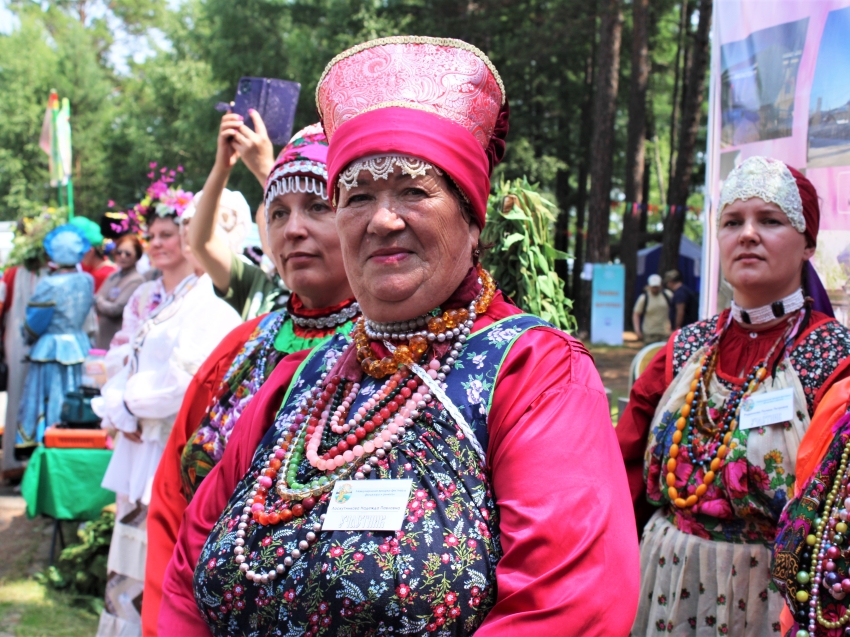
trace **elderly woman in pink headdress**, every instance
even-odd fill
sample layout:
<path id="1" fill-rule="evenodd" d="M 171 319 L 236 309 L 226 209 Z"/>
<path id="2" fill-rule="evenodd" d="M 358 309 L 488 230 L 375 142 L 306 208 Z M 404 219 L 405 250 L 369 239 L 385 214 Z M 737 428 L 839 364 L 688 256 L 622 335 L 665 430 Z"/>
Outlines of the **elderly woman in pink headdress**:
<path id="1" fill-rule="evenodd" d="M 492 169 L 503 155 L 508 113 L 504 89 L 495 68 L 480 50 L 456 40 L 405 36 L 364 43 L 334 58 L 318 85 L 318 104 L 329 143 L 327 187 L 337 206 L 337 223 L 348 277 L 363 314 L 350 335 L 337 335 L 319 347 L 284 359 L 242 417 L 224 458 L 202 484 L 188 510 L 165 581 L 159 634 L 226 635 L 529 634 L 626 635 L 637 607 L 638 557 L 635 524 L 627 508 L 628 488 L 601 382 L 582 344 L 535 317 L 523 313 L 504 297 L 477 259 Z"/>

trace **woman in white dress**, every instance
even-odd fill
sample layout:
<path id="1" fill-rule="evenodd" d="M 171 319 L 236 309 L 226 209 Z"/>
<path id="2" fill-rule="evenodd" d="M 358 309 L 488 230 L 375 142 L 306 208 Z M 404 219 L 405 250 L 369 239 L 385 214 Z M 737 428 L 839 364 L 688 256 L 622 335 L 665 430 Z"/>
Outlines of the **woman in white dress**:
<path id="1" fill-rule="evenodd" d="M 162 271 L 161 286 L 165 297 L 137 329 L 132 339 L 127 365 L 107 383 L 93 406 L 103 420 L 103 426 L 119 431 L 114 454 L 101 486 L 117 492 L 117 517 L 110 550 L 105 610 L 101 616 L 98 636 L 141 636 L 140 614 L 146 552 L 146 521 L 152 481 L 185 391 L 195 371 L 225 335 L 241 322 L 238 313 L 215 296 L 211 282 L 197 267 L 182 236 L 179 222 L 182 209 L 161 205 L 151 205 L 149 255 L 153 266 Z"/>

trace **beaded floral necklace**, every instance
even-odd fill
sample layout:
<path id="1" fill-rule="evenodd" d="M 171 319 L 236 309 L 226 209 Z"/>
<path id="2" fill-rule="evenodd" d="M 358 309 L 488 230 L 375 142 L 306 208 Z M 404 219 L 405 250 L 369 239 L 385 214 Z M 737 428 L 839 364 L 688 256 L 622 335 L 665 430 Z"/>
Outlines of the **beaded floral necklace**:
<path id="1" fill-rule="evenodd" d="M 757 390 L 768 374 L 767 368 L 777 348 L 783 343 L 786 351 L 802 323 L 805 315 L 801 312 L 795 322 L 789 321 L 788 327 L 772 346 L 763 360 L 755 365 L 740 387 L 736 387 L 723 405 L 719 421 L 715 423 L 708 413 L 708 389 L 712 377 L 716 372 L 719 359 L 719 345 L 731 322 L 731 314 L 722 330 L 710 340 L 697 368 L 675 426 L 666 464 L 666 481 L 668 498 L 679 509 L 692 509 L 707 491 L 719 472 L 727 455 L 738 444 L 732 438 L 737 427 L 740 409 L 744 401 Z M 694 494 L 682 498 L 676 488 L 678 456 L 689 444 L 693 462 L 702 464 L 704 469 L 703 482 L 696 487 Z M 701 445 L 696 434 L 700 430 L 707 438 Z"/>
<path id="2" fill-rule="evenodd" d="M 371 474 L 375 465 L 401 441 L 407 430 L 434 401 L 434 392 L 442 393 L 447 375 L 458 358 L 477 315 L 486 311 L 495 293 L 495 284 L 487 271 L 477 266 L 482 289 L 463 314 L 457 311 L 449 317 L 451 322 L 465 315 L 465 321 L 450 328 L 446 323 L 448 312 L 433 311 L 433 317 L 444 322 L 427 335 L 390 332 L 385 342 L 392 355 L 377 361 L 364 350 L 373 351 L 366 330 L 367 320 L 361 317 L 354 330 L 354 341 L 344 348 L 355 346 L 363 371 L 377 378 L 389 377 L 380 389 L 353 413 L 349 413 L 360 392 L 360 384 L 325 372 L 313 388 L 300 399 L 292 423 L 285 427 L 280 415 L 275 427 L 279 435 L 246 501 L 239 519 L 233 558 L 250 581 L 266 583 L 283 574 L 318 538 L 322 523 L 314 524 L 294 549 L 272 570 L 265 572 L 252 568 L 244 549 L 246 537 L 259 527 L 284 523 L 303 516 L 325 500 L 337 481 L 351 477 L 362 480 Z M 435 357 L 422 368 L 430 341 L 452 344 L 442 360 Z M 421 337 L 427 345 L 417 354 L 409 341 Z M 299 471 L 305 458 L 307 462 L 307 477 L 299 479 Z M 390 340 L 408 340 L 407 346 L 390 344 Z M 339 438 L 333 442 L 333 433 Z"/>

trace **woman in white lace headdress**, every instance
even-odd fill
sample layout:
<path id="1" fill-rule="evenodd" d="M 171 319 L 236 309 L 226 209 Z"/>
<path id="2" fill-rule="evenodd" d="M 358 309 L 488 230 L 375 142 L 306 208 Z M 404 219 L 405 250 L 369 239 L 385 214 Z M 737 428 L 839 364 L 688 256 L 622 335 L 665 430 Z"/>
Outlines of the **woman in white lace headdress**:
<path id="1" fill-rule="evenodd" d="M 117 493 L 117 516 L 109 556 L 106 601 L 98 632 L 100 637 L 141 635 L 139 608 L 143 589 L 146 549 L 146 520 L 152 482 L 176 415 L 193 374 L 223 337 L 240 322 L 238 314 L 214 293 L 211 282 L 191 257 L 179 222 L 187 195 L 180 199 L 179 192 L 169 189 L 148 206 L 149 255 L 153 265 L 163 273 L 159 282 L 162 298 L 138 326 L 130 342 L 126 365 L 102 388 L 102 397 L 93 400 L 93 407 L 103 421 L 103 426 L 118 431 L 115 451 L 101 486 Z"/>
<path id="2" fill-rule="evenodd" d="M 819 400 L 833 383 L 846 375 L 850 361 L 850 333 L 834 319 L 809 260 L 815 252 L 819 219 L 817 192 L 804 175 L 776 160 L 752 156 L 730 174 L 723 186 L 717 220 L 721 267 L 734 292 L 731 309 L 677 331 L 634 385 L 628 406 L 616 429 L 627 466 L 640 527 L 649 515 L 641 543 L 641 596 L 632 635 L 731 635 L 751 637 L 778 634 L 783 599 L 770 582 L 770 559 L 780 514 L 794 485 L 797 452 Z M 789 409 L 773 418 L 761 406 L 765 396 Z"/>

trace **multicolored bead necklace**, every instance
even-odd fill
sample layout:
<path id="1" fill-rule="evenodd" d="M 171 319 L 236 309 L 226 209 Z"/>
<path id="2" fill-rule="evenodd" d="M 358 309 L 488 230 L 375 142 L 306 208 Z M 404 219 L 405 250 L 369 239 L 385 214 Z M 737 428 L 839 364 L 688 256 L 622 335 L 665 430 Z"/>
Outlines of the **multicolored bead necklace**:
<path id="1" fill-rule="evenodd" d="M 797 582 L 804 586 L 809 585 L 809 592 L 802 588 L 796 592 L 796 601 L 803 606 L 794 616 L 798 624 L 807 625 L 807 629 L 797 630 L 796 637 L 814 637 L 818 625 L 830 630 L 838 629 L 850 622 L 850 613 L 846 610 L 835 622 L 824 618 L 821 600 L 821 586 L 836 600 L 842 600 L 850 591 L 850 577 L 840 578 L 835 562 L 847 548 L 848 519 L 850 519 L 850 472 L 848 468 L 850 457 L 850 447 L 845 447 L 842 453 L 835 481 L 825 500 L 825 516 L 816 518 L 813 532 L 806 537 L 807 548 L 803 551 L 800 569 L 796 576 Z"/>
<path id="2" fill-rule="evenodd" d="M 338 479 L 365 479 L 373 469 L 403 438 L 423 410 L 435 401 L 424 380 L 412 372 L 428 376 L 428 382 L 445 388 L 445 380 L 463 348 L 477 314 L 486 310 L 495 293 L 495 285 L 487 272 L 479 267 L 479 280 L 483 288 L 465 311 L 467 320 L 440 333 L 430 342 L 455 340 L 442 362 L 436 358 L 426 365 L 424 370 L 417 365 L 423 360 L 429 343 L 426 335 L 426 346 L 415 358 L 409 342 L 404 362 L 394 359 L 401 346 L 390 347 L 394 358 L 387 357 L 378 363 L 382 371 L 390 366 L 386 361 L 389 358 L 394 367 L 383 386 L 349 417 L 348 416 L 361 388 L 360 384 L 323 373 L 315 386 L 300 399 L 291 424 L 283 426 L 281 413 L 275 427 L 282 432 L 264 462 L 255 486 L 250 491 L 237 524 L 234 559 L 249 581 L 266 583 L 283 574 L 317 540 L 322 524 L 315 523 L 282 563 L 266 573 L 251 568 L 245 551 L 245 538 L 257 527 L 285 523 L 305 515 L 327 499 Z M 321 473 L 310 480 L 299 483 L 298 471 L 305 458 L 311 467 Z M 353 346 L 358 347 L 358 334 L 363 334 L 365 319 L 358 321 Z M 331 432 L 340 438 L 331 445 Z M 267 506 L 274 491 L 277 501 Z"/>
<path id="3" fill-rule="evenodd" d="M 440 313 L 439 308 L 430 313 L 411 320 L 394 323 L 377 323 L 361 317 L 355 326 L 353 337 L 358 359 L 364 371 L 373 378 L 382 378 L 392 373 L 401 365 L 409 365 L 422 356 L 430 344 L 450 342 L 455 340 L 462 345 L 469 334 L 476 316 L 486 310 L 496 293 L 496 285 L 489 273 L 479 264 L 477 267 L 482 288 L 480 294 L 469 304 L 468 309 L 450 310 Z M 407 345 L 399 344 L 390 355 L 377 360 L 370 341 L 382 339 L 388 341 L 407 341 Z M 447 368 L 452 365 L 447 362 Z"/>
<path id="4" fill-rule="evenodd" d="M 727 455 L 738 444 L 732 438 L 737 427 L 740 408 L 744 401 L 757 390 L 767 375 L 767 367 L 780 343 L 788 344 L 789 336 L 799 328 L 801 316 L 795 326 L 789 322 L 788 328 L 774 344 L 761 362 L 756 364 L 744 382 L 742 388 L 733 390 L 724 404 L 720 420 L 715 429 L 707 429 L 704 425 L 704 419 L 712 420 L 707 411 L 707 398 L 710 381 L 716 370 L 719 358 L 719 344 L 729 324 L 710 342 L 691 383 L 673 433 L 666 466 L 666 481 L 668 498 L 678 509 L 694 508 L 714 481 Z M 705 470 L 702 483 L 697 486 L 693 494 L 683 498 L 676 487 L 678 459 L 681 449 L 691 443 L 695 452 L 697 443 L 695 432 L 700 428 L 711 436 L 702 447 L 705 451 L 714 447 L 713 458 L 702 460 Z M 696 406 L 697 397 L 701 397 Z"/>

